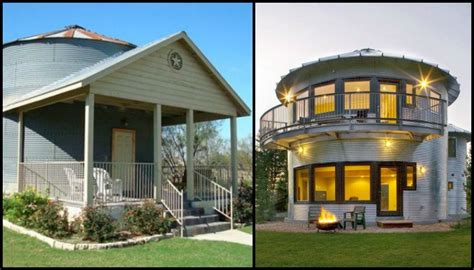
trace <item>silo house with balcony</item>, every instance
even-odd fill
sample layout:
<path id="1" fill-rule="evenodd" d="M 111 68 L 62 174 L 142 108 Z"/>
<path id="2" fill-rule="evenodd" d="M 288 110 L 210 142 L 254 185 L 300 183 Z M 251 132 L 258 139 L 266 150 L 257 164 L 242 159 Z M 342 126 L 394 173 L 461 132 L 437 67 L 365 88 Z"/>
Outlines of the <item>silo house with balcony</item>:
<path id="1" fill-rule="evenodd" d="M 416 223 L 430 223 L 448 219 L 449 215 L 465 213 L 465 205 L 458 201 L 465 199 L 465 193 L 462 187 L 466 142 L 470 140 L 470 132 L 453 127 L 448 129 L 447 108 L 456 100 L 460 91 L 460 85 L 452 74 L 438 65 L 402 55 L 395 55 L 368 48 L 343 54 L 322 58 L 293 69 L 278 82 L 275 92 L 281 104 L 266 111 L 260 118 L 260 144 L 263 149 L 282 149 L 288 152 L 288 222 L 308 221 L 309 206 L 320 206 L 333 213 L 341 221 L 345 212 L 352 211 L 355 206 L 364 206 L 366 221 L 371 224 L 381 220 L 406 220 Z M 458 147 L 459 159 L 452 157 L 448 159 L 448 139 L 452 137 L 461 137 L 454 146 Z M 459 178 L 452 177 L 461 189 L 451 192 L 448 187 L 448 173 L 454 169 Z"/>

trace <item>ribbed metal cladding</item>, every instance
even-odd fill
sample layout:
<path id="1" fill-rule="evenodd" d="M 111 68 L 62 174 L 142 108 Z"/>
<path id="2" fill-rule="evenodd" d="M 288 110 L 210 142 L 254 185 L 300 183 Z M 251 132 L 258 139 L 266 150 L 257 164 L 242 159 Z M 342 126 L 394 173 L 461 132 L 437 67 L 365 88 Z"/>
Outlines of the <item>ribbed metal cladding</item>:
<path id="1" fill-rule="evenodd" d="M 464 189 L 464 185 L 466 182 L 466 178 L 465 174 L 466 166 L 467 141 L 464 137 L 457 134 L 451 134 L 448 136 L 456 139 L 456 157 L 448 157 L 448 172 L 447 181 L 453 182 L 453 189 L 447 191 L 448 195 L 448 215 L 452 215 L 465 214 L 466 204 L 466 193 Z"/>
<path id="2" fill-rule="evenodd" d="M 47 39 L 30 41 L 22 41 L 11 43 L 3 47 L 3 92 L 4 104 L 29 92 L 59 80 L 69 75 L 115 54 L 126 51 L 131 49 L 131 47 L 114 43 L 94 40 L 80 39 L 51 38 Z"/>
<path id="3" fill-rule="evenodd" d="M 403 191 L 403 217 L 418 223 L 430 223 L 435 222 L 439 219 L 445 219 L 447 214 L 447 183 L 446 179 L 447 169 L 447 135 L 436 139 L 420 142 L 404 140 L 393 140 L 391 148 L 386 148 L 382 139 L 366 139 L 334 140 L 308 144 L 304 146 L 304 155 L 299 154 L 292 150 L 293 167 L 320 163 L 354 161 L 393 161 L 416 162 L 418 167 L 423 166 L 426 170 L 424 174 L 417 172 L 417 183 L 416 190 Z M 307 207 L 290 203 L 291 212 L 294 220 L 306 219 Z M 324 205 L 337 212 L 345 210 L 347 205 Z M 370 214 L 367 217 L 368 222 L 375 222 L 376 215 Z M 375 208 L 375 203 L 367 209 Z"/>

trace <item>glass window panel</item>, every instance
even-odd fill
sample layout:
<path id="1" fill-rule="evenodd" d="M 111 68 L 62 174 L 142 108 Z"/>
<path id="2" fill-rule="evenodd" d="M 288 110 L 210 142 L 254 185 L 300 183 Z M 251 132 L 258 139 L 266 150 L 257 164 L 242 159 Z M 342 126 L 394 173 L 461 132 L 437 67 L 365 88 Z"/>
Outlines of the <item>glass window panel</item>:
<path id="1" fill-rule="evenodd" d="M 397 211 L 397 168 L 391 167 L 385 167 L 380 170 L 381 174 L 380 179 L 381 190 L 380 197 L 380 207 L 382 211 Z"/>
<path id="2" fill-rule="evenodd" d="M 454 138 L 448 138 L 448 157 L 456 157 L 456 139 Z"/>
<path id="3" fill-rule="evenodd" d="M 314 106 L 315 106 L 314 110 L 316 114 L 331 112 L 335 111 L 335 84 L 333 83 L 329 84 L 315 87 L 314 90 L 315 99 Z"/>
<path id="4" fill-rule="evenodd" d="M 380 118 L 390 118 L 392 119 L 397 118 L 397 94 L 396 96 L 397 89 L 397 85 L 388 83 L 381 83 L 380 86 Z M 397 120 L 381 120 L 382 123 L 388 123 L 395 124 Z"/>
<path id="5" fill-rule="evenodd" d="M 309 179 L 309 170 L 310 169 L 307 168 L 303 169 L 296 169 L 295 180 L 296 201 L 308 201 L 309 199 L 308 193 Z"/>
<path id="6" fill-rule="evenodd" d="M 409 188 L 413 188 L 414 186 L 414 174 L 415 170 L 414 166 L 410 165 L 409 164 L 406 168 L 406 187 Z"/>
<path id="7" fill-rule="evenodd" d="M 454 187 L 453 183 L 454 182 L 450 181 L 448 183 L 448 190 L 452 190 Z"/>
<path id="8" fill-rule="evenodd" d="M 345 201 L 369 201 L 371 197 L 370 190 L 371 183 L 370 174 L 370 165 L 346 165 L 344 168 L 344 197 Z"/>
<path id="9" fill-rule="evenodd" d="M 436 113 L 440 112 L 439 104 L 439 100 L 441 97 L 441 95 L 435 91 L 434 90 L 430 90 L 430 97 L 433 99 L 430 99 L 431 111 L 435 112 Z"/>
<path id="10" fill-rule="evenodd" d="M 413 95 L 412 97 L 413 91 L 413 85 L 411 84 L 406 84 L 406 104 L 408 105 L 412 105 L 413 103 Z"/>
<path id="11" fill-rule="evenodd" d="M 370 81 L 366 80 L 367 81 L 350 81 L 344 82 L 344 91 L 346 94 L 350 93 L 350 98 L 349 95 L 345 95 L 345 110 L 354 109 L 370 109 L 370 93 L 358 93 L 361 92 L 370 92 Z"/>
<path id="12" fill-rule="evenodd" d="M 335 201 L 336 197 L 335 189 L 336 177 L 336 170 L 335 166 L 329 166 L 325 167 L 316 167 L 314 170 L 314 201 Z"/>
<path id="13" fill-rule="evenodd" d="M 306 90 L 304 91 L 300 91 L 297 96 L 297 99 L 294 106 L 297 108 L 295 108 L 296 112 L 296 120 L 298 120 L 303 117 L 308 117 L 309 115 L 309 108 L 308 104 L 309 100 L 308 99 L 304 99 L 308 97 L 308 91 Z M 303 99 L 304 100 L 299 100 L 299 99 Z"/>

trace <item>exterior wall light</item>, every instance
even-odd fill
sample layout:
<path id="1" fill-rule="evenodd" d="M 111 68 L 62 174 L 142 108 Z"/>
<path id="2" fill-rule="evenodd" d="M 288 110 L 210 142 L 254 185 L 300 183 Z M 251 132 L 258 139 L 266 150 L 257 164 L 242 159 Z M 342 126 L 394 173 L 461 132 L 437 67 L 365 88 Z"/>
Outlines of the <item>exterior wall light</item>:
<path id="1" fill-rule="evenodd" d="M 420 84 L 421 88 L 425 89 L 426 88 L 428 87 L 428 82 L 426 80 L 422 80 Z"/>
<path id="2" fill-rule="evenodd" d="M 386 148 L 390 148 L 392 146 L 392 142 L 389 140 L 385 140 L 385 143 L 384 144 Z"/>
<path id="3" fill-rule="evenodd" d="M 293 95 L 289 92 L 285 94 L 284 98 L 286 103 L 291 103 L 293 100 Z"/>
<path id="4" fill-rule="evenodd" d="M 420 175 L 424 175 L 426 171 L 426 168 L 425 167 L 420 165 L 419 168 L 419 173 Z"/>
<path id="5" fill-rule="evenodd" d="M 297 150 L 298 154 L 300 154 L 300 155 L 304 153 L 304 148 L 301 146 L 299 146 Z"/>

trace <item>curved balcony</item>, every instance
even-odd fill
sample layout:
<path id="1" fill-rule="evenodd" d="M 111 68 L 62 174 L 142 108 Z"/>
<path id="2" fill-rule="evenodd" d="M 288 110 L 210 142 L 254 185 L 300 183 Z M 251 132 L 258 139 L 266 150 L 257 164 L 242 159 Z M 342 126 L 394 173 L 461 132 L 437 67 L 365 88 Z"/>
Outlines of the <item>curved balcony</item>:
<path id="1" fill-rule="evenodd" d="M 359 138 L 365 136 L 372 138 L 379 136 L 387 138 L 387 134 L 398 134 L 410 139 L 424 139 L 430 135 L 435 137 L 443 135 L 446 124 L 446 100 L 420 95 L 383 92 L 378 93 L 368 92 L 352 92 L 354 93 L 320 95 L 298 99 L 288 104 L 276 106 L 265 112 L 260 119 L 260 142 L 263 147 L 271 142 L 278 146 L 288 147 L 292 142 L 325 134 L 329 138 L 340 138 L 338 134 L 352 134 L 359 133 Z"/>

